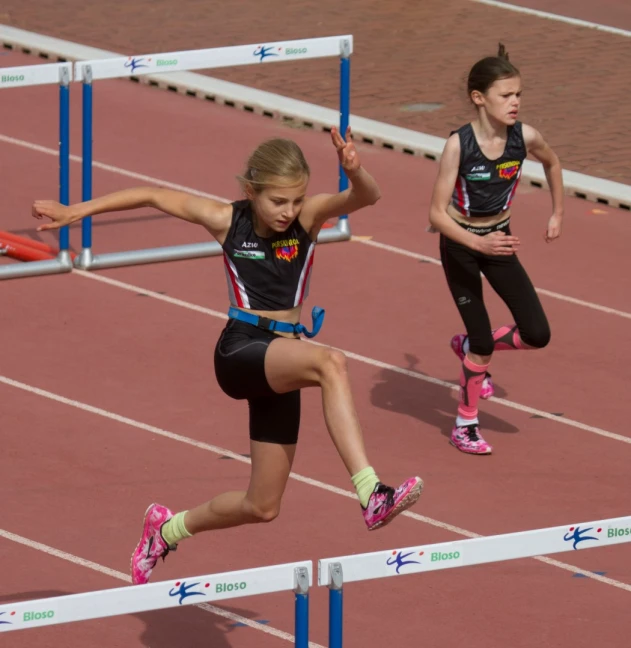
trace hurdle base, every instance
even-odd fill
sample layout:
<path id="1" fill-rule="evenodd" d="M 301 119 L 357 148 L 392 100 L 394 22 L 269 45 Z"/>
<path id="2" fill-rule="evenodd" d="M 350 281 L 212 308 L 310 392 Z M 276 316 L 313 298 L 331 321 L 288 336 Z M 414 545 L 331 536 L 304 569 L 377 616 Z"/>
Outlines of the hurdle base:
<path id="1" fill-rule="evenodd" d="M 9 265 L 0 267 L 0 280 L 58 274 L 71 272 L 73 268 L 73 264 L 70 255 L 68 251 L 61 251 L 55 259 L 25 262 L 13 265 Z"/>
<path id="2" fill-rule="evenodd" d="M 83 248 L 77 256 L 74 261 L 74 268 L 85 270 L 90 269 L 93 263 L 93 256 L 91 248 Z"/>
<path id="3" fill-rule="evenodd" d="M 223 251 L 220 244 L 213 242 L 143 249 L 94 255 L 91 249 L 85 247 L 76 258 L 74 262 L 74 267 L 83 270 L 98 270 L 119 267 L 201 258 L 222 255 Z M 318 243 L 327 243 L 347 241 L 351 239 L 351 233 L 348 218 L 340 218 L 335 227 L 321 230 L 318 239 Z"/>
<path id="4" fill-rule="evenodd" d="M 351 232 L 348 218 L 342 216 L 334 227 L 321 230 L 318 236 L 318 243 L 343 242 L 351 239 Z"/>

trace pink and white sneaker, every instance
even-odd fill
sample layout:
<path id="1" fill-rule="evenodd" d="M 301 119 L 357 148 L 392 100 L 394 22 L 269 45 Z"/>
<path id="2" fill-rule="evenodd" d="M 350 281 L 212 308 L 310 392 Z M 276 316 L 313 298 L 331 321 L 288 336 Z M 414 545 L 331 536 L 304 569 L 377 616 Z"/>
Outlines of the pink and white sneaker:
<path id="1" fill-rule="evenodd" d="M 395 489 L 380 482 L 376 485 L 366 508 L 362 507 L 363 516 L 369 531 L 385 526 L 391 522 L 396 516 L 413 505 L 419 499 L 424 483 L 419 477 L 414 477 L 405 481 L 402 485 Z"/>
<path id="2" fill-rule="evenodd" d="M 461 427 L 454 426 L 450 439 L 450 443 L 463 452 L 471 454 L 492 454 L 492 446 L 484 440 L 480 433 L 478 424 L 473 424 Z"/>
<path id="3" fill-rule="evenodd" d="M 147 583 L 159 558 L 165 558 L 169 551 L 174 551 L 178 545 L 167 545 L 161 534 L 161 527 L 165 522 L 173 517 L 173 513 L 166 507 L 154 503 L 149 506 L 145 513 L 142 536 L 131 558 L 131 569 L 132 583 L 135 585 Z"/>
<path id="4" fill-rule="evenodd" d="M 464 342 L 466 338 L 466 334 L 457 334 L 451 340 L 451 347 L 454 353 L 457 355 L 461 362 L 464 361 L 465 355 L 463 348 Z M 486 400 L 494 395 L 494 386 L 490 373 L 486 372 L 486 375 L 483 381 L 480 393 L 480 398 Z"/>

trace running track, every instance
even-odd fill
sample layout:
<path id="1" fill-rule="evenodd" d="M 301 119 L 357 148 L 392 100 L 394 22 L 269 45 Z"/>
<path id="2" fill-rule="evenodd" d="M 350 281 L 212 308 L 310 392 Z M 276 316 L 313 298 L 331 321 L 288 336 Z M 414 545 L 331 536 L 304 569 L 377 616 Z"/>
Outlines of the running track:
<path id="1" fill-rule="evenodd" d="M 629 214 L 578 200 L 567 200 L 566 230 L 560 243 L 546 246 L 542 238 L 550 207 L 548 193 L 525 188 L 515 207 L 514 229 L 522 239 L 521 258 L 537 286 L 557 296 L 541 295 L 553 329 L 552 345 L 541 353 L 497 354 L 492 368 L 500 400 L 483 404 L 480 420 L 496 454 L 477 458 L 458 453 L 446 441 L 453 418 L 458 365 L 447 344 L 460 325 L 437 259 L 437 238 L 424 232 L 435 163 L 361 145 L 362 162 L 379 179 L 384 199 L 352 220 L 353 234 L 373 239 L 319 247 L 309 303 L 327 307 L 326 326 L 317 341 L 347 350 L 357 404 L 373 463 L 384 480 L 394 482 L 417 472 L 426 480 L 426 492 L 412 513 L 374 535 L 365 532 L 349 481 L 323 427 L 318 391 L 305 392 L 300 447 L 281 516 L 274 524 L 202 535 L 185 542 L 155 573 L 163 579 L 455 539 L 464 535 L 501 533 L 628 514 L 630 435 L 625 427 L 631 308 L 626 243 L 631 236 Z M 214 381 L 212 354 L 227 305 L 222 260 L 210 259 L 3 282 L 1 396 L 3 405 L 1 563 L 0 603 L 121 586 L 146 505 L 155 499 L 178 510 L 223 491 L 247 486 L 247 408 L 224 397 Z M 621 645 L 619 637 L 628 632 L 631 560 L 624 546 L 561 555 L 553 561 L 527 560 L 427 574 L 416 578 L 377 581 L 346 588 L 346 646 L 437 646 L 500 647 Z M 118 81 L 97 84 L 95 159 L 113 168 L 94 170 L 95 194 L 141 184 L 129 171 L 228 198 L 238 197 L 235 179 L 251 149 L 264 137 L 293 136 L 305 150 L 313 170 L 312 191 L 332 191 L 336 185 L 335 155 L 326 135 L 287 129 L 272 121 L 142 86 Z M 218 611 L 194 609 L 150 613 L 10 634 L 7 646 L 99 645 L 132 647 L 203 646 L 246 648 L 285 646 L 292 627 L 291 597 L 277 595 L 238 601 Z M 33 198 L 57 197 L 56 136 L 54 89 L 31 88 L 8 93 L 1 109 L 0 160 L 10 174 L 3 191 L 2 228 L 53 243 L 52 234 L 37 235 L 29 210 Z M 96 252 L 205 240 L 201 230 L 148 211 L 96 217 L 94 235 Z M 326 646 L 326 590 L 313 589 L 311 641 Z M 73 92 L 73 153 L 80 154 L 80 92 Z M 488 293 L 494 323 L 509 322 L 502 304 Z M 3 66 L 37 63 L 34 59 L 13 53 L 0 59 Z M 72 163 L 72 201 L 80 199 L 80 165 Z M 72 228 L 71 244 L 79 246 L 79 228 Z"/>

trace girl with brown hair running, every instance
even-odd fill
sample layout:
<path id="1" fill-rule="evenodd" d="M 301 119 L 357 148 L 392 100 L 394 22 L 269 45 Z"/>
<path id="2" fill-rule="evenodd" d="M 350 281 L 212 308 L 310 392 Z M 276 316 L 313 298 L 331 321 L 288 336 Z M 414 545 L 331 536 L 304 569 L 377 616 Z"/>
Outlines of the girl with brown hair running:
<path id="1" fill-rule="evenodd" d="M 544 236 L 547 243 L 560 237 L 563 214 L 563 186 L 561 165 L 558 158 L 536 129 L 518 121 L 522 91 L 521 76 L 500 43 L 498 56 L 484 58 L 473 65 L 468 78 L 468 95 L 477 112 L 476 119 L 451 133 L 444 148 L 430 208 L 430 231 L 440 231 L 440 249 L 443 268 L 449 288 L 466 328 L 466 333 L 453 336 L 451 348 L 461 361 L 460 396 L 456 421 L 451 434 L 451 444 L 467 454 L 490 454 L 492 449 L 479 432 L 478 399 L 492 397 L 494 388 L 488 369 L 494 351 L 544 348 L 550 341 L 550 328 L 538 296 L 527 274 L 516 255 L 520 242 L 510 229 L 511 208 L 526 157 L 530 153 L 542 163 L 551 192 L 552 210 Z M 508 307 L 516 321 L 493 330 L 483 299 L 481 272 Z"/>

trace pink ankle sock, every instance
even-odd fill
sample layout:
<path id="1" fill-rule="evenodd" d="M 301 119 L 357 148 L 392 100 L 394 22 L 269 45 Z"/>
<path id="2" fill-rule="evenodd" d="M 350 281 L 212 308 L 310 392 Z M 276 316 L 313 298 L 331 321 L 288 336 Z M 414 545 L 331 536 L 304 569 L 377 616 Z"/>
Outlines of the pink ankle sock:
<path id="1" fill-rule="evenodd" d="M 476 419 L 478 414 L 478 403 L 481 389 L 489 364 L 483 365 L 478 365 L 470 361 L 466 356 L 462 364 L 460 379 L 460 399 L 458 407 L 458 413 L 462 418 L 470 420 Z"/>
<path id="2" fill-rule="evenodd" d="M 517 326 L 513 325 L 512 327 L 508 326 L 503 326 L 493 331 L 493 338 L 495 343 L 494 348 L 495 351 L 510 350 L 523 350 L 529 348 L 521 340 Z"/>

